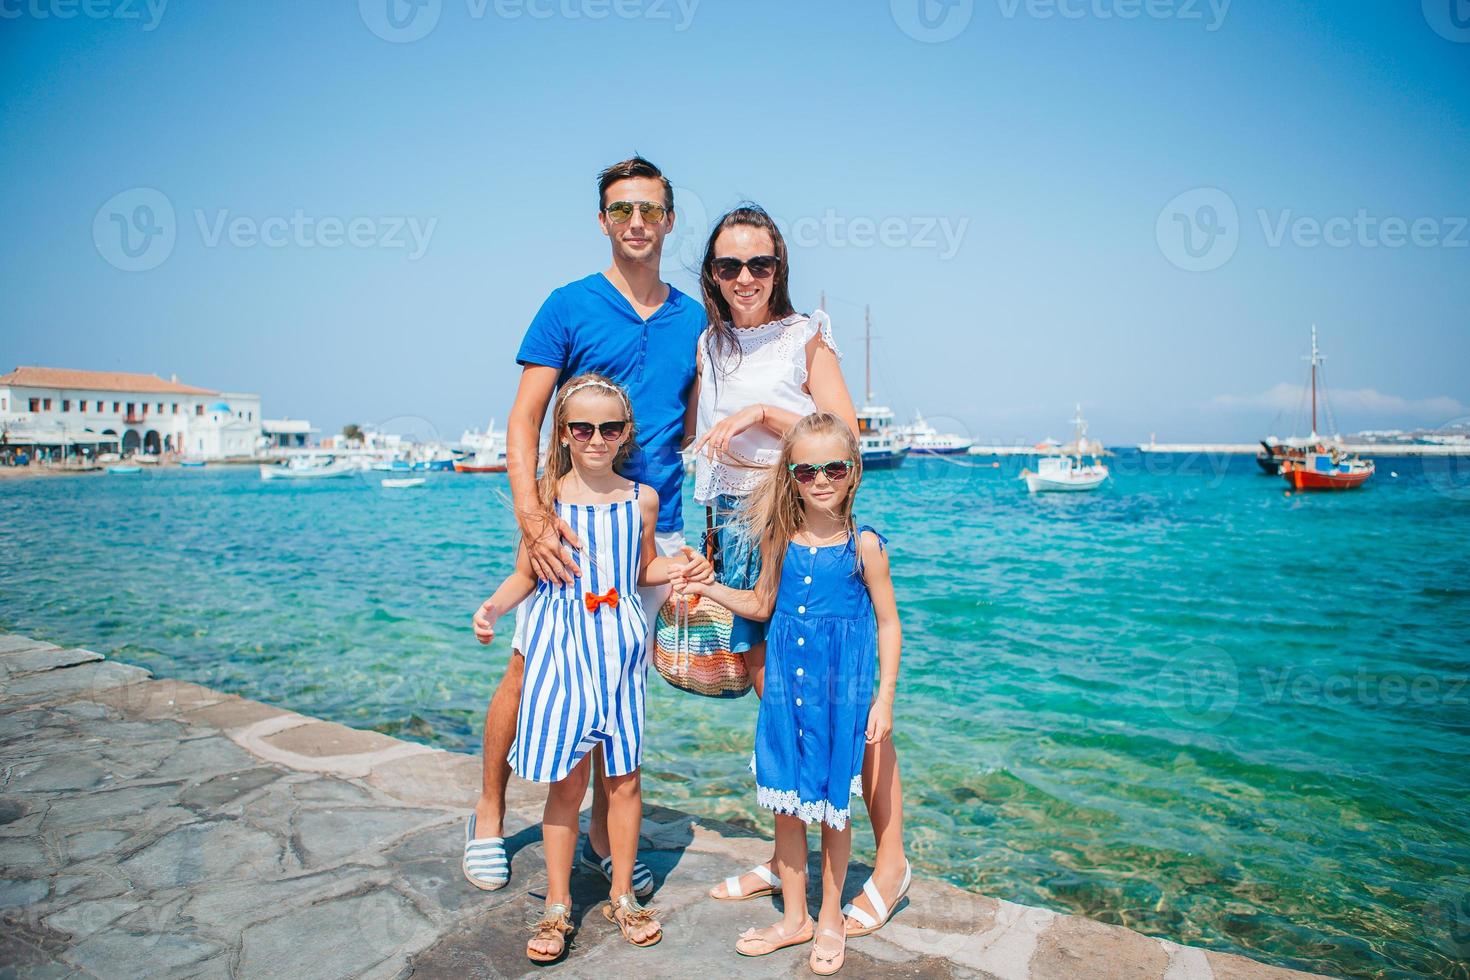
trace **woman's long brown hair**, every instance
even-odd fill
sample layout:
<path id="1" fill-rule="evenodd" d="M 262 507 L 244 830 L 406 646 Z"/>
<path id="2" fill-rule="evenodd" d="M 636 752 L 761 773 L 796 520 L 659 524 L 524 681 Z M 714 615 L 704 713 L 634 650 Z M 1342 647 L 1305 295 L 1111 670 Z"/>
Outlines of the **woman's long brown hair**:
<path id="1" fill-rule="evenodd" d="M 759 584 L 772 591 L 779 587 L 781 568 L 788 544 L 805 523 L 803 506 L 795 480 L 789 469 L 794 443 L 805 436 L 834 436 L 842 441 L 853 468 L 846 481 L 846 493 L 840 504 L 840 513 L 849 532 L 856 557 L 854 567 L 855 574 L 862 574 L 858 533 L 853 514 L 855 494 L 862 476 L 862 460 L 860 444 L 847 423 L 834 413 L 818 412 L 802 417 L 782 439 L 779 458 L 763 476 L 757 488 L 746 498 L 740 518 L 742 532 L 761 543 L 762 574 Z"/>
<path id="2" fill-rule="evenodd" d="M 713 373 L 717 383 L 720 376 L 733 373 L 740 363 L 741 347 L 731 322 L 731 313 L 713 271 L 717 239 L 726 230 L 740 225 L 765 230 L 770 236 L 777 262 L 771 284 L 768 316 L 773 320 L 786 318 L 795 312 L 789 293 L 789 255 L 785 241 L 774 221 L 764 209 L 753 203 L 747 202 L 726 213 L 715 225 L 709 237 L 700 270 L 700 284 L 711 338 L 710 353 L 716 369 Z"/>

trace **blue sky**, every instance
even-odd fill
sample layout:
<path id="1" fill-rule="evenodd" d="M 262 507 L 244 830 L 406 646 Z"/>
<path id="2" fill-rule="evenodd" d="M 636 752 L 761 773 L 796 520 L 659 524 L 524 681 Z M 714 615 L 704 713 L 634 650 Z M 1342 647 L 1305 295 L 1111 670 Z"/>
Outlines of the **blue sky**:
<path id="1" fill-rule="evenodd" d="M 1065 434 L 1076 401 L 1105 441 L 1253 438 L 1292 430 L 1310 324 L 1319 324 L 1338 421 L 1344 430 L 1441 423 L 1470 413 L 1470 227 L 1470 5 L 1257 0 L 899 0 L 860 3 L 697 0 L 367 0 L 333 3 L 4 0 L 0 4 L 0 168 L 11 194 L 0 249 L 0 370 L 23 364 L 148 371 L 211 387 L 260 392 L 267 416 L 307 417 L 328 433 L 353 420 L 453 435 L 504 414 L 514 391 L 519 336 L 549 289 L 607 265 L 607 245 L 595 227 L 595 172 L 636 149 L 660 164 L 675 183 L 684 226 L 667 253 L 667 278 L 682 287 L 709 222 L 743 198 L 763 203 L 789 231 L 796 305 L 811 309 L 825 289 L 853 390 L 862 387 L 862 306 L 872 305 L 878 396 L 905 415 L 916 409 L 976 438 L 1007 441 Z"/>

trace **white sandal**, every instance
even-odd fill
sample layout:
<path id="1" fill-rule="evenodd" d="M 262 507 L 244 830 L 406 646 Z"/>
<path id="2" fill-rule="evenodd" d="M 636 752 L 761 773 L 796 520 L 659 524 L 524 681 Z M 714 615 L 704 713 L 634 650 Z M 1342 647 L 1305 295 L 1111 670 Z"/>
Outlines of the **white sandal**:
<path id="1" fill-rule="evenodd" d="M 905 871 L 899 891 L 890 907 L 883 899 L 872 877 L 868 878 L 862 889 L 877 914 L 877 919 L 851 903 L 846 904 L 842 911 L 844 916 L 854 919 L 863 925 L 861 929 L 846 931 L 847 938 L 854 938 L 868 935 L 880 930 L 891 918 L 895 909 L 905 897 L 910 887 L 912 878 L 910 866 L 906 860 Z"/>
<path id="2" fill-rule="evenodd" d="M 746 874 L 754 874 L 767 884 L 763 887 L 756 888 L 749 893 L 742 893 L 740 881 L 742 876 L 731 876 L 725 880 L 726 896 L 716 896 L 711 892 L 709 897 L 719 901 L 744 901 L 773 894 L 780 889 L 780 881 L 764 863 L 751 868 Z"/>

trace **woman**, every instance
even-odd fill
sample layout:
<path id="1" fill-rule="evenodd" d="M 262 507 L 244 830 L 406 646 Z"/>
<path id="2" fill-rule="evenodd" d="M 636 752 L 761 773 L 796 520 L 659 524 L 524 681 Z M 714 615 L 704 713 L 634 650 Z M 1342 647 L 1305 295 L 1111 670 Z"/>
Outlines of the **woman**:
<path id="1" fill-rule="evenodd" d="M 701 284 L 709 325 L 699 341 L 695 397 L 689 402 L 695 417 L 696 499 L 705 505 L 719 553 L 719 582 L 735 589 L 753 589 L 761 568 L 757 545 L 740 534 L 733 514 L 756 486 L 764 468 L 777 460 L 782 436 L 803 417 L 817 411 L 835 413 L 857 434 L 857 416 L 842 373 L 828 315 L 819 309 L 809 316 L 796 313 L 790 301 L 788 251 L 777 226 L 762 208 L 746 204 L 724 215 L 711 232 L 701 267 Z M 876 870 L 858 897 L 844 909 L 848 936 L 866 935 L 882 927 L 909 886 L 909 867 L 904 853 L 901 786 L 893 741 L 889 738 L 867 747 L 863 767 L 863 795 L 874 829 L 877 848 Z M 779 885 L 770 861 L 716 886 L 709 894 L 717 900 L 744 900 L 774 893 Z M 764 686 L 764 624 L 736 617 L 731 648 L 744 654 L 758 697 Z"/>

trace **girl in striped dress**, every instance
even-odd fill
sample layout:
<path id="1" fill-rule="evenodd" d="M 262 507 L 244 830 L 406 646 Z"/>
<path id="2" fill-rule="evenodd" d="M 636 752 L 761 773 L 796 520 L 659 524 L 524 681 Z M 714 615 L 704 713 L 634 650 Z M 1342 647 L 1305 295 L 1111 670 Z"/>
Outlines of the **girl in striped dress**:
<path id="1" fill-rule="evenodd" d="M 570 875 L 578 837 L 578 814 L 587 788 L 592 750 L 604 751 L 613 870 L 610 900 L 603 912 L 635 946 L 651 946 L 662 937 L 655 910 L 637 904 L 632 881 L 641 817 L 640 773 L 647 664 L 647 612 L 643 608 L 637 587 L 669 583 L 673 571 L 700 582 L 714 579 L 708 562 L 688 548 L 679 558 L 657 557 L 653 540 L 660 499 L 653 488 L 623 478 L 617 472 L 631 452 L 634 424 L 630 402 L 622 388 L 598 374 L 584 374 L 565 381 L 554 404 L 551 449 L 538 485 L 543 501 L 571 526 L 583 546 L 578 555 L 581 574 L 572 586 L 537 580 L 523 547 L 518 548 L 515 569 L 486 604 L 490 622 L 528 598 L 524 681 L 516 737 L 508 758 L 516 774 L 550 786 L 542 823 L 547 876 L 546 912 L 526 950 L 530 960 L 549 963 L 563 956 L 572 931 Z"/>

